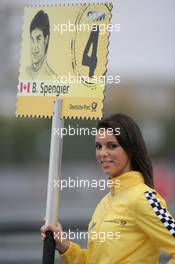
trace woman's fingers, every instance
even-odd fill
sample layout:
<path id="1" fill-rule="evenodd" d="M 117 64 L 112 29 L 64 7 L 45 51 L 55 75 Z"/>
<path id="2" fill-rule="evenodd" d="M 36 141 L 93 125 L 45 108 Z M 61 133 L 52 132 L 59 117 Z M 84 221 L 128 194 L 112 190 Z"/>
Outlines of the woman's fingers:
<path id="1" fill-rule="evenodd" d="M 47 225 L 46 227 L 46 231 L 50 231 L 54 232 L 58 229 L 54 226 L 52 225 Z"/>
<path id="2" fill-rule="evenodd" d="M 43 225 L 40 229 L 41 232 L 45 233 L 46 231 L 50 231 L 54 232 L 57 228 L 51 225 Z"/>
<path id="3" fill-rule="evenodd" d="M 41 238 L 43 241 L 46 237 L 46 232 L 49 231 L 53 232 L 54 235 L 56 240 L 59 240 L 59 235 L 62 231 L 62 228 L 60 223 L 57 223 L 56 226 L 50 225 L 45 225 L 41 226 L 40 231 Z"/>
<path id="4" fill-rule="evenodd" d="M 68 240 L 62 237 L 62 232 L 63 232 L 61 224 L 59 222 L 55 225 L 42 225 L 40 229 L 40 233 L 41 239 L 42 240 L 44 241 L 46 237 L 46 233 L 47 231 L 51 231 L 53 234 L 55 241 L 55 249 L 59 251 L 61 254 L 65 252 L 68 248 L 70 243 L 69 242 Z"/>
<path id="5" fill-rule="evenodd" d="M 41 235 L 41 239 L 44 240 L 45 240 L 46 236 L 43 232 Z"/>
<path id="6" fill-rule="evenodd" d="M 48 226 L 44 225 L 42 227 L 41 225 L 40 231 L 44 233 L 47 231 L 47 227 Z"/>

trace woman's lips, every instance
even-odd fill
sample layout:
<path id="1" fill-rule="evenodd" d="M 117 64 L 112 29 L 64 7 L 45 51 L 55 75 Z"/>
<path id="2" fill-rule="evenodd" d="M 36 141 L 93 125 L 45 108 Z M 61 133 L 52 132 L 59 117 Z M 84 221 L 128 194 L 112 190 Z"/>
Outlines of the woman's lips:
<path id="1" fill-rule="evenodd" d="M 105 168 L 111 166 L 111 164 L 114 162 L 110 161 L 101 161 L 101 166 Z"/>

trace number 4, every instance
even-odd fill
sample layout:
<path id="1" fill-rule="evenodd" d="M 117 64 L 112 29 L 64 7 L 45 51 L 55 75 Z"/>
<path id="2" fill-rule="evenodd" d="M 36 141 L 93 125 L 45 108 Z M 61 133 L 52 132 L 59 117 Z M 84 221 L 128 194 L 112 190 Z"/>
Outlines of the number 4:
<path id="1" fill-rule="evenodd" d="M 94 72 L 96 68 L 97 64 L 97 50 L 98 42 L 99 30 L 99 26 L 97 26 L 95 31 L 91 30 L 91 33 L 87 43 L 83 54 L 82 65 L 88 66 L 89 68 L 89 77 L 90 77 L 94 76 Z M 91 56 L 88 55 L 91 45 L 93 45 L 92 47 L 92 51 Z"/>

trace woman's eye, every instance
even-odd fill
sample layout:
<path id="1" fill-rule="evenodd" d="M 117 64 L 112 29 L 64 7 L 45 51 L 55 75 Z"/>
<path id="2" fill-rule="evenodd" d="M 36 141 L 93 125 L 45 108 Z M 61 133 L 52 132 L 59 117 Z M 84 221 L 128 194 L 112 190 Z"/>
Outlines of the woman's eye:
<path id="1" fill-rule="evenodd" d="M 101 148 L 101 145 L 97 144 L 96 143 L 96 148 L 97 150 Z"/>
<path id="2" fill-rule="evenodd" d="M 113 144 L 109 144 L 108 147 L 109 149 L 113 149 L 117 147 L 119 145 Z"/>

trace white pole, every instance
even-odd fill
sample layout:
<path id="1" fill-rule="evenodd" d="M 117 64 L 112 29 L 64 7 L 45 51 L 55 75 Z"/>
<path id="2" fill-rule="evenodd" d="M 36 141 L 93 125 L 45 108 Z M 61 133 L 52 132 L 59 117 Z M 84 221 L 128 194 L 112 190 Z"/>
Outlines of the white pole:
<path id="1" fill-rule="evenodd" d="M 48 178 L 47 198 L 46 211 L 46 225 L 50 224 L 54 225 L 57 223 L 58 219 L 58 212 L 59 194 L 59 190 L 58 186 L 61 178 L 62 168 L 62 149 L 63 139 L 61 136 L 61 130 L 64 126 L 64 119 L 61 119 L 62 100 L 60 99 L 59 99 L 54 102 L 54 110 L 52 120 L 51 138 L 50 151 L 49 167 Z"/>

